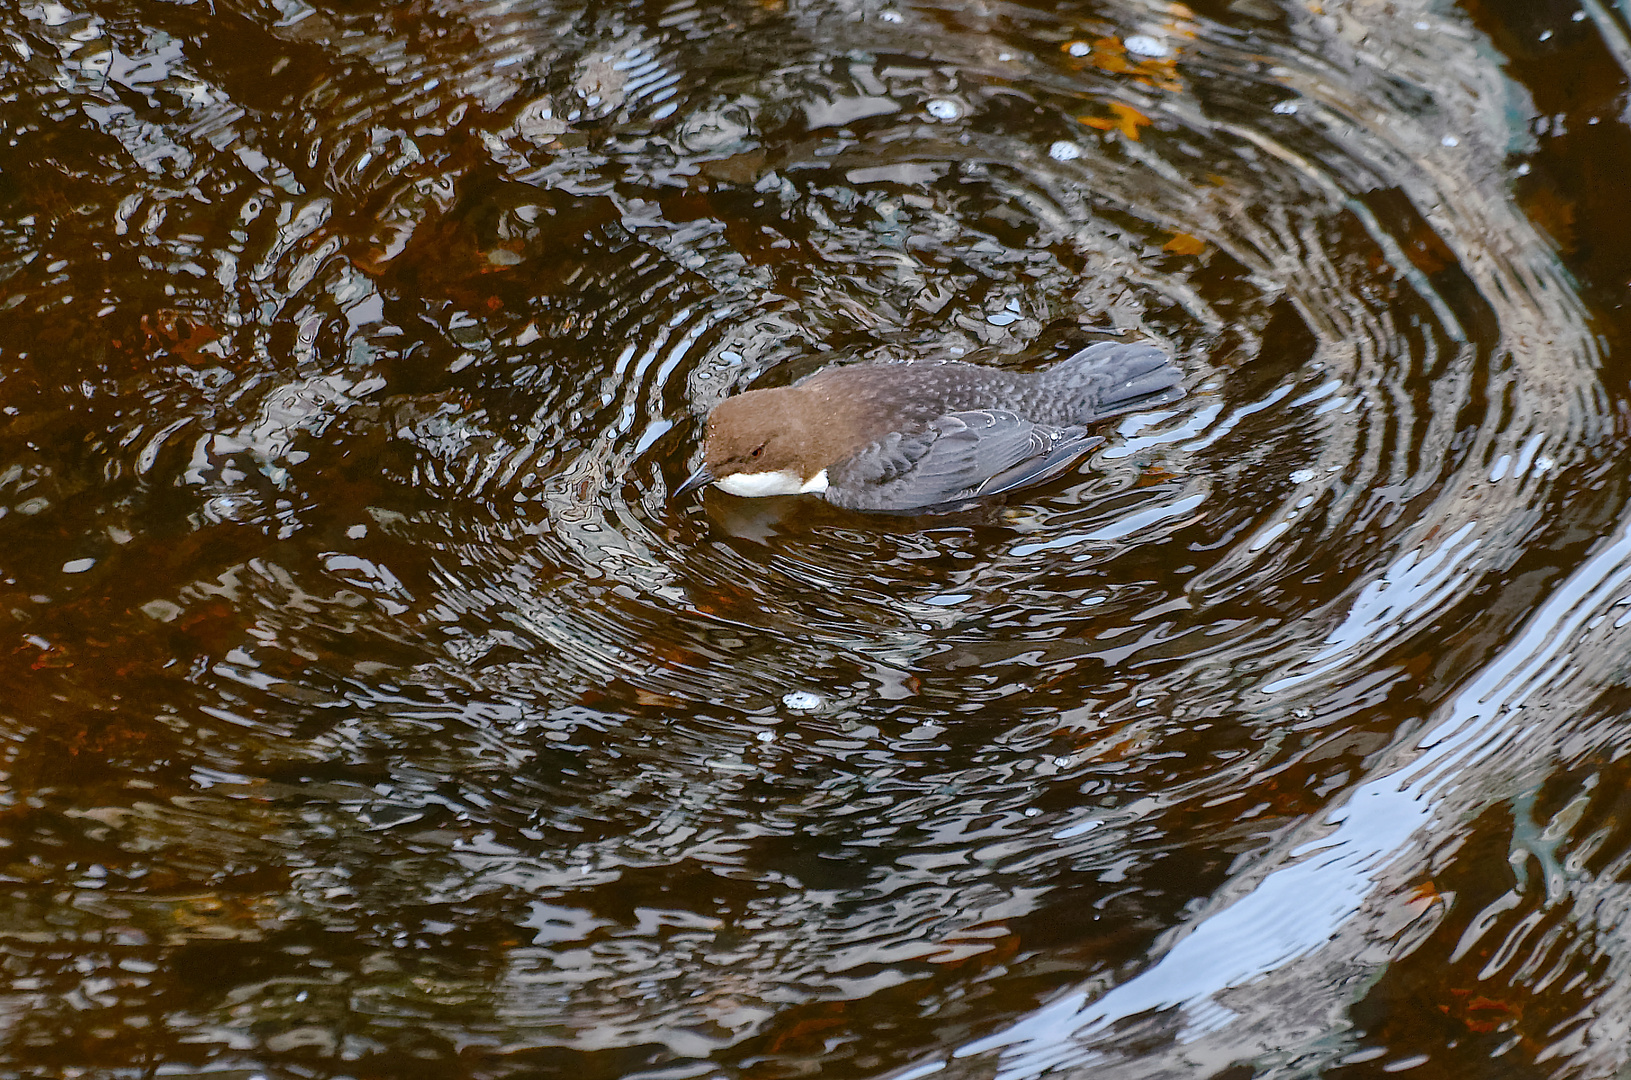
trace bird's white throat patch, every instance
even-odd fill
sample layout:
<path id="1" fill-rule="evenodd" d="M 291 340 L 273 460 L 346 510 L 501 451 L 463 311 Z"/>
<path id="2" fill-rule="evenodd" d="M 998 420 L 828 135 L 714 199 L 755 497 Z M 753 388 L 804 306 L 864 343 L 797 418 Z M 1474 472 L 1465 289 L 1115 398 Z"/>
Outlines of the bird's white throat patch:
<path id="1" fill-rule="evenodd" d="M 826 470 L 824 469 L 806 482 L 790 469 L 771 472 L 737 473 L 715 481 L 715 486 L 732 495 L 751 498 L 804 493 L 819 493 L 827 491 L 828 481 Z"/>

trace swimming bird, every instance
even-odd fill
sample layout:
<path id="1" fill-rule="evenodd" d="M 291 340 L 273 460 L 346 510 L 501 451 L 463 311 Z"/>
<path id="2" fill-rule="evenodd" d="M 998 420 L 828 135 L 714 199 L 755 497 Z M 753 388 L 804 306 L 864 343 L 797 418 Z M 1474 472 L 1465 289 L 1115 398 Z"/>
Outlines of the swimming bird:
<path id="1" fill-rule="evenodd" d="M 750 497 L 807 493 L 852 510 L 895 513 L 924 513 L 956 509 L 1042 483 L 1062 472 L 1103 440 L 1088 433 L 1087 425 L 1126 412 L 1183 398 L 1182 374 L 1163 351 L 1150 345 L 1103 342 L 1091 345 L 1039 372 L 1023 373 L 958 361 L 924 360 L 831 365 L 790 386 L 747 391 L 718 403 L 708 418 L 703 443 L 703 464 L 673 493 L 676 498 L 710 483 L 729 494 Z"/>

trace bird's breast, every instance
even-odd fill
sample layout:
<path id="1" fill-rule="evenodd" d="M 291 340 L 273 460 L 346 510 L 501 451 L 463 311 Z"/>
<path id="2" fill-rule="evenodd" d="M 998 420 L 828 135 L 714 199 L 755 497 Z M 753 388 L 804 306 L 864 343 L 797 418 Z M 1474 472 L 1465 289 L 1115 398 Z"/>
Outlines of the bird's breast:
<path id="1" fill-rule="evenodd" d="M 827 470 L 823 469 L 813 477 L 806 479 L 793 470 L 735 473 L 715 481 L 715 486 L 732 495 L 751 498 L 808 493 L 821 493 L 826 491 L 828 486 Z"/>

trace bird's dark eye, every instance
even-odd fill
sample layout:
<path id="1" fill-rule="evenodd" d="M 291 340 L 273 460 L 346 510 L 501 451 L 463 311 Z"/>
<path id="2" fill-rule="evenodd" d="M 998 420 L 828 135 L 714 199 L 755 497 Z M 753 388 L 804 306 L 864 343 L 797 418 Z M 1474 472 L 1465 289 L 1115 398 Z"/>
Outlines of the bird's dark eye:
<path id="1" fill-rule="evenodd" d="M 765 444 L 761 444 L 751 451 L 750 457 L 757 459 L 761 456 L 765 448 Z"/>

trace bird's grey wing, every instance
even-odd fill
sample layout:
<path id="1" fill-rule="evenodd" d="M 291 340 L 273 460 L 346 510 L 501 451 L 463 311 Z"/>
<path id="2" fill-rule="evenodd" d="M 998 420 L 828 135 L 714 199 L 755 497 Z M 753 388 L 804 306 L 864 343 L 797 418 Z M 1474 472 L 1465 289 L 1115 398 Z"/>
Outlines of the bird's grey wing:
<path id="1" fill-rule="evenodd" d="M 918 432 L 891 435 L 836 467 L 827 495 L 830 502 L 853 509 L 896 512 L 928 511 L 1012 491 L 1056 475 L 1099 441 L 1079 427 L 1058 428 L 1038 425 L 1009 412 L 983 410 L 953 413 L 938 418 Z"/>
<path id="2" fill-rule="evenodd" d="M 1036 455 L 993 477 L 973 492 L 980 497 L 994 496 L 1043 483 L 1064 472 L 1084 454 L 1106 441 L 1100 437 L 1088 435 L 1084 429 L 1076 428 L 1059 429 L 1038 427 L 1036 432 L 1048 434 L 1051 439 L 1040 447 Z"/>

